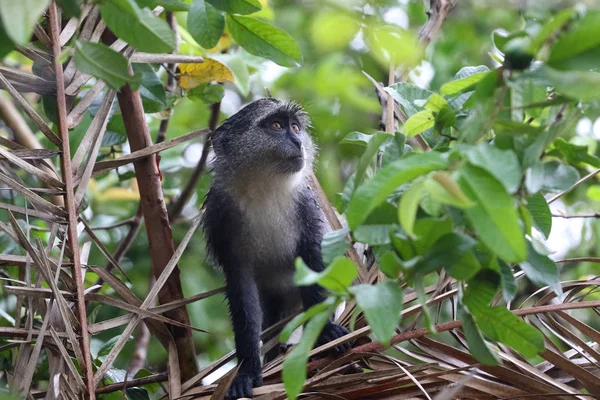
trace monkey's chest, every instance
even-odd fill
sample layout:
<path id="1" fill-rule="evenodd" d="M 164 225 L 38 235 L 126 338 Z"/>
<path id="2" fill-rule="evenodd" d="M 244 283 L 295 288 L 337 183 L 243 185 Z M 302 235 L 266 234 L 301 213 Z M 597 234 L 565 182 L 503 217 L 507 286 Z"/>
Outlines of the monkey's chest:
<path id="1" fill-rule="evenodd" d="M 279 285 L 292 280 L 294 268 L 294 260 L 299 238 L 299 231 L 294 207 L 283 204 L 265 202 L 264 204 L 253 204 L 245 209 L 244 216 L 244 227 L 243 231 L 245 247 L 245 253 L 251 263 L 255 275 L 261 283 L 269 285 L 270 281 Z"/>

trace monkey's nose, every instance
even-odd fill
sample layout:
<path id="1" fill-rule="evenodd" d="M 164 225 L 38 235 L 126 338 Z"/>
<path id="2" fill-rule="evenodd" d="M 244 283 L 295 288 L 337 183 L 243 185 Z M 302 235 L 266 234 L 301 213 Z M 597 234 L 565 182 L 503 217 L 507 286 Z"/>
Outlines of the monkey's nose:
<path id="1" fill-rule="evenodd" d="M 303 150 L 302 141 L 296 136 L 290 136 L 291 141 L 298 149 L 302 154 Z"/>

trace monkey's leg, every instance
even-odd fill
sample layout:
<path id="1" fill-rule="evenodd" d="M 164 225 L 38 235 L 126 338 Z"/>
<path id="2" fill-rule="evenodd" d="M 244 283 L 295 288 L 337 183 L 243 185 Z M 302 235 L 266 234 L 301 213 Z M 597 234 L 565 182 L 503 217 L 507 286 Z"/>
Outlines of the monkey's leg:
<path id="1" fill-rule="evenodd" d="M 324 344 L 328 343 L 349 333 L 349 331 L 344 327 L 330 320 L 327 322 L 317 340 L 315 347 L 318 347 Z M 311 307 L 325 300 L 325 296 L 322 287 L 316 284 L 309 286 L 304 286 L 300 287 L 301 295 L 304 309 L 307 310 Z M 336 355 L 346 352 L 351 346 L 347 343 L 343 343 L 329 350 L 329 354 Z"/>
<path id="2" fill-rule="evenodd" d="M 226 272 L 226 290 L 232 319 L 238 362 L 241 366 L 238 373 L 228 391 L 226 399 L 237 399 L 241 397 L 252 397 L 252 388 L 262 385 L 262 371 L 259 348 L 262 315 L 257 286 L 248 269 L 238 268 L 234 271 Z"/>
<path id="3" fill-rule="evenodd" d="M 263 322 L 262 327 L 263 331 L 275 324 L 285 317 L 285 310 L 284 308 L 285 300 L 282 296 L 266 293 L 261 293 L 261 296 L 263 308 Z M 281 348 L 280 343 L 276 343 L 274 347 L 267 351 L 264 358 L 265 363 L 272 361 L 274 359 L 281 354 Z M 281 328 L 273 331 L 263 336 L 263 346 L 280 334 Z"/>

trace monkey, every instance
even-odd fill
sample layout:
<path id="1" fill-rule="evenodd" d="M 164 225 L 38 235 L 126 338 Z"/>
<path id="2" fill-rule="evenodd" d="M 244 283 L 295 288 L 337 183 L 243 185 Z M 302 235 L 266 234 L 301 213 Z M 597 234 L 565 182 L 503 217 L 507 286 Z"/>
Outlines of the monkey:
<path id="1" fill-rule="evenodd" d="M 239 369 L 226 395 L 227 400 L 252 396 L 252 388 L 262 386 L 262 370 L 260 352 L 260 332 L 297 311 L 307 310 L 325 299 L 326 294 L 320 285 L 296 286 L 293 282 L 295 258 L 300 257 L 316 273 L 325 269 L 321 253 L 321 242 L 324 232 L 324 214 L 310 185 L 309 176 L 312 171 L 316 153 L 316 146 L 309 133 L 312 120 L 299 104 L 269 97 L 253 101 L 228 118 L 212 134 L 214 157 L 212 168 L 213 178 L 203 204 L 202 228 L 205 235 L 208 256 L 224 271 L 226 286 L 225 294 L 228 299 Z M 349 330 L 330 319 L 322 330 L 316 344 L 321 345 L 348 334 Z M 349 349 L 349 344 L 342 344 L 331 349 L 330 354 L 341 354 Z"/>

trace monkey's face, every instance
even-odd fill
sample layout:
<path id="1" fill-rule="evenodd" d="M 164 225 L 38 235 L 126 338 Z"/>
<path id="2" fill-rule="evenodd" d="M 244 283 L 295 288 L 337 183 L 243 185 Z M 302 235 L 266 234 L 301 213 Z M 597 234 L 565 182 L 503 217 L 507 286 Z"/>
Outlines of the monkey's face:
<path id="1" fill-rule="evenodd" d="M 259 122 L 258 127 L 260 140 L 263 144 L 263 152 L 264 161 L 269 163 L 274 170 L 286 173 L 294 173 L 303 169 L 306 162 L 306 147 L 304 140 L 307 134 L 298 116 L 285 110 L 279 109 L 274 113 L 270 114 Z"/>
<path id="2" fill-rule="evenodd" d="M 253 174 L 268 175 L 292 174 L 301 171 L 306 166 L 313 162 L 315 148 L 309 133 L 310 121 L 306 113 L 296 104 L 269 98 L 254 101 L 232 116 L 216 131 L 213 143 L 218 158 L 227 163 L 228 170 L 241 175 L 252 176 Z"/>

